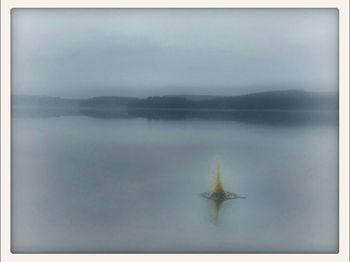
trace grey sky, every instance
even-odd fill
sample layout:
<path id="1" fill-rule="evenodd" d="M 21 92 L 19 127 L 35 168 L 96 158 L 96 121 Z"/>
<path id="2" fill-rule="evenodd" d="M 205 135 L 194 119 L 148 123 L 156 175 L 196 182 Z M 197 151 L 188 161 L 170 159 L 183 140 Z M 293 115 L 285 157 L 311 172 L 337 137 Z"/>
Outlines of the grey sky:
<path id="1" fill-rule="evenodd" d="M 232 95 L 266 90 L 299 89 L 314 91 L 336 91 L 338 70 L 338 14 L 336 9 L 252 9 L 191 9 L 133 9 L 120 10 L 116 9 L 42 9 L 15 9 L 12 14 L 12 59 L 12 88 L 14 94 L 27 94 L 69 97 L 85 97 L 107 95 L 136 96 L 140 97 L 152 95 L 175 94 L 203 94 Z"/>

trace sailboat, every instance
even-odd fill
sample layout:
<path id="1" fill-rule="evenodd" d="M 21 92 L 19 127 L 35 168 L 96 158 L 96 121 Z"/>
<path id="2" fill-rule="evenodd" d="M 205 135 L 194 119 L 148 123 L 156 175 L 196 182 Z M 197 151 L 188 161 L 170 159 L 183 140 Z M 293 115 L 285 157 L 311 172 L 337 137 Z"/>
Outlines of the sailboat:
<path id="1" fill-rule="evenodd" d="M 216 201 L 222 201 L 231 199 L 242 198 L 246 198 L 241 196 L 240 196 L 235 193 L 226 191 L 224 190 L 223 185 L 221 178 L 221 169 L 219 163 L 217 166 L 215 177 L 216 176 L 214 189 L 213 190 L 212 192 L 203 192 L 201 195 L 206 198 L 209 199 Z"/>

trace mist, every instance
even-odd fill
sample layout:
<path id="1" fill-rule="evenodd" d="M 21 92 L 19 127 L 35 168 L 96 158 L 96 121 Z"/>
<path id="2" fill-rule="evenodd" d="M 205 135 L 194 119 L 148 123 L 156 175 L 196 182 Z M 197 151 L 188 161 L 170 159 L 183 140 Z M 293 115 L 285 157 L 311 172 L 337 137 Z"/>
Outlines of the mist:
<path id="1" fill-rule="evenodd" d="M 333 9 L 124 9 L 14 9 L 12 13 L 12 94 L 22 94 L 56 96 L 71 98 L 81 98 L 110 95 L 140 97 L 156 95 L 185 94 L 214 95 L 236 95 L 271 90 L 301 89 L 307 91 L 337 91 L 338 79 L 338 11 Z"/>

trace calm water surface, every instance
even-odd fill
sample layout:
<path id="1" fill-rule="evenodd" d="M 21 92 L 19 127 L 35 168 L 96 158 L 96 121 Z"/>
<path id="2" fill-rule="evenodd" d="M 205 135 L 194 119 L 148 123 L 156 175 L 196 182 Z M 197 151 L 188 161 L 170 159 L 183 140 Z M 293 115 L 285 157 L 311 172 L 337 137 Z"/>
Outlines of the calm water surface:
<path id="1" fill-rule="evenodd" d="M 12 123 L 12 252 L 338 252 L 338 129 L 336 125 L 312 125 L 280 126 L 227 121 L 195 120 L 154 120 L 142 118 L 103 119 L 84 116 L 63 116 L 59 117 L 14 117 Z M 200 197 L 200 192 L 209 191 L 214 187 L 214 174 L 217 163 L 221 165 L 224 188 L 248 198 L 224 201 L 217 217 L 213 201 Z"/>

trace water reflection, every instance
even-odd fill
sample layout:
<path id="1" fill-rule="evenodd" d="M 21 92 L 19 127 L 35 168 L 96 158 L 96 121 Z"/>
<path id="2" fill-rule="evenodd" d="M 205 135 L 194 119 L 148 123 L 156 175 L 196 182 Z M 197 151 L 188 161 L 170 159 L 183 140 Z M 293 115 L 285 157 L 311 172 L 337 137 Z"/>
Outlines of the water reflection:
<path id="1" fill-rule="evenodd" d="M 222 208 L 222 203 L 223 205 L 224 200 L 214 200 L 214 224 L 217 224 L 218 222 L 218 220 L 221 208 Z"/>

